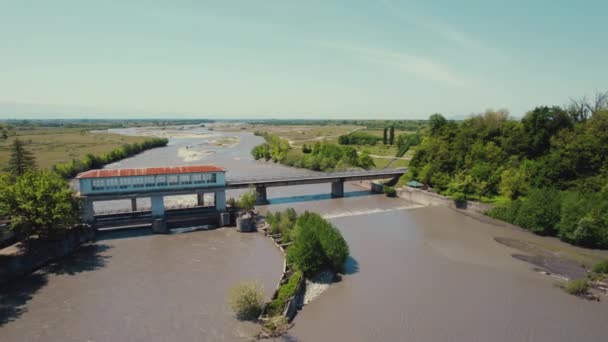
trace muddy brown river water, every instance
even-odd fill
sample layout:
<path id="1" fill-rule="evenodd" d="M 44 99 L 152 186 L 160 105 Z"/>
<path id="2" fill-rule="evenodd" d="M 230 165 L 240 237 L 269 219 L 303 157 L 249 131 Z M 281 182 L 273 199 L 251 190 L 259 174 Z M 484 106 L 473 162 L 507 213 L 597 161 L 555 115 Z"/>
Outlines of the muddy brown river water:
<path id="1" fill-rule="evenodd" d="M 608 320 L 608 300 L 593 302 L 567 295 L 553 284 L 557 279 L 532 271 L 531 266 L 510 256 L 517 251 L 493 241 L 495 237 L 537 241 L 567 248 L 558 241 L 539 237 L 517 230 L 479 221 L 448 208 L 438 207 L 423 208 L 413 203 L 368 193 L 354 184 L 347 184 L 347 198 L 328 199 L 329 184 L 269 189 L 270 204 L 260 210 L 279 210 L 287 207 L 318 212 L 328 218 L 340 229 L 350 245 L 352 257 L 347 262 L 347 275 L 298 313 L 289 338 L 305 341 L 606 341 L 606 324 Z M 269 241 L 258 234 L 240 234 L 229 228 L 170 235 L 151 235 L 144 231 L 111 233 L 62 262 L 37 272 L 0 291 L 0 341 L 241 341 L 249 339 L 257 327 L 236 321 L 225 303 L 229 287 L 240 280 L 256 279 L 262 282 L 269 297 L 281 273 L 282 256 Z M 246 133 L 224 133 L 241 139 L 235 147 L 216 147 L 205 142 L 223 134 L 197 128 L 189 130 L 185 138 L 172 138 L 169 147 L 149 151 L 108 167 L 138 167 L 208 163 L 227 167 L 229 177 L 305 173 L 309 172 L 251 160 L 249 150 L 262 139 Z M 202 151 L 203 159 L 184 161 L 185 148 Z M 137 130 L 125 130 L 129 134 L 138 134 Z"/>

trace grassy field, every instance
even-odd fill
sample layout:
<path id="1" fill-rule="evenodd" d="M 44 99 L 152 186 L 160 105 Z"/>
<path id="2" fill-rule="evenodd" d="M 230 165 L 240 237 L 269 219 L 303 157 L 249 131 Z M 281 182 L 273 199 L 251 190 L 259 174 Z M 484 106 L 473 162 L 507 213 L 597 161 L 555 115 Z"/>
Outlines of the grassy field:
<path id="1" fill-rule="evenodd" d="M 97 154 L 108 152 L 124 144 L 144 141 L 148 137 L 133 137 L 104 133 L 92 133 L 84 128 L 53 128 L 41 127 L 35 129 L 11 130 L 12 135 L 6 140 L 0 140 L 0 169 L 6 167 L 10 154 L 9 147 L 13 140 L 17 138 L 25 142 L 28 150 L 32 151 L 35 157 L 38 167 L 43 168 L 49 168 L 53 165 L 59 163 L 68 162 L 75 158 L 79 159 L 83 157 L 88 153 Z"/>

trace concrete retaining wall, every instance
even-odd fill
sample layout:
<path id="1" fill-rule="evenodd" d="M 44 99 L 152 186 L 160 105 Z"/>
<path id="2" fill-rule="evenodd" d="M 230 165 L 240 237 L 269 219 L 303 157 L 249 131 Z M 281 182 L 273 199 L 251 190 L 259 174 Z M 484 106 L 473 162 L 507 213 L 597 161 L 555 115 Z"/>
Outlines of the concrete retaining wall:
<path id="1" fill-rule="evenodd" d="M 468 201 L 457 202 L 450 198 L 439 194 L 424 190 L 417 189 L 405 186 L 396 189 L 397 196 L 412 202 L 426 206 L 446 206 L 458 209 L 465 210 L 481 214 L 483 214 L 493 207 L 492 205 L 478 202 Z M 375 185 L 370 181 L 360 181 L 359 185 L 370 190 L 374 188 Z"/>
<path id="2" fill-rule="evenodd" d="M 79 226 L 71 229 L 63 239 L 56 241 L 41 242 L 33 246 L 31 250 L 14 256 L 3 256 L 0 260 L 0 285 L 20 276 L 28 274 L 56 259 L 66 256 L 76 250 L 82 243 L 94 240 L 95 236 L 94 229 L 88 226 Z"/>

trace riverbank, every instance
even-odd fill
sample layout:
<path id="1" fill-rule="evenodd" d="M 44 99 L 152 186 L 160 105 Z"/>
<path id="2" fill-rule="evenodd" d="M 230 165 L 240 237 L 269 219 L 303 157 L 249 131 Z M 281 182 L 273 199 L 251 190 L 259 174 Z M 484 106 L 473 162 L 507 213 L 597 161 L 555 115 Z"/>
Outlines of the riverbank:
<path id="1" fill-rule="evenodd" d="M 5 284 L 21 276 L 27 275 L 44 266 L 52 262 L 62 258 L 72 253 L 85 243 L 95 240 L 95 231 L 91 227 L 83 225 L 75 227 L 69 230 L 64 237 L 58 240 L 48 241 L 32 241 L 29 248 L 20 242 L 0 250 L 0 285 Z"/>
<path id="2" fill-rule="evenodd" d="M 263 308 L 258 320 L 262 326 L 262 330 L 257 337 L 263 339 L 279 337 L 286 334 L 293 325 L 292 321 L 300 310 L 306 305 L 326 291 L 335 280 L 337 275 L 334 271 L 327 269 L 317 273 L 312 277 L 305 277 L 302 271 L 295 268 L 293 264 L 287 264 L 287 254 L 286 249 L 294 244 L 291 242 L 285 242 L 282 240 L 288 236 L 280 233 L 276 234 L 272 234 L 270 225 L 264 217 L 258 217 L 255 224 L 260 228 L 256 230 L 262 232 L 273 241 L 274 245 L 280 250 L 284 260 L 283 271 L 280 279 L 270 301 Z M 322 251 L 316 251 L 315 253 L 322 253 Z"/>

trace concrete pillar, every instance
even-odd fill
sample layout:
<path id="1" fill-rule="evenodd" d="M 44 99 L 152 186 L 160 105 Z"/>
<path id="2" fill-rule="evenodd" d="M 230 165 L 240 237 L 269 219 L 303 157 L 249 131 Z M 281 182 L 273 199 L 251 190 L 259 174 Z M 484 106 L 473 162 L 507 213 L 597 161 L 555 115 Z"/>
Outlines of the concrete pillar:
<path id="1" fill-rule="evenodd" d="M 334 198 L 339 198 L 344 197 L 344 181 L 342 180 L 338 180 L 340 181 L 332 182 L 331 185 L 331 196 Z"/>
<path id="2" fill-rule="evenodd" d="M 151 196 L 151 205 L 152 215 L 155 217 L 164 217 L 164 199 L 162 195 L 153 195 L 155 196 Z"/>
<path id="3" fill-rule="evenodd" d="M 86 223 L 93 223 L 94 219 L 94 214 L 93 201 L 89 199 L 85 198 L 82 202 L 82 221 Z"/>
<path id="4" fill-rule="evenodd" d="M 380 194 L 384 192 L 384 188 L 383 184 L 374 181 L 372 182 L 371 183 L 371 192 L 376 194 Z"/>
<path id="5" fill-rule="evenodd" d="M 157 218 L 156 220 L 155 218 L 152 224 L 152 231 L 155 233 L 161 234 L 165 234 L 169 233 L 167 225 L 164 219 L 160 218 Z"/>
<path id="6" fill-rule="evenodd" d="M 204 206 L 204 193 L 197 193 L 197 205 L 200 206 Z"/>
<path id="7" fill-rule="evenodd" d="M 216 210 L 221 211 L 225 211 L 226 209 L 226 199 L 225 190 L 220 190 L 215 192 L 215 204 Z"/>
<path id="8" fill-rule="evenodd" d="M 138 211 L 137 210 L 137 198 L 132 198 L 131 201 L 131 208 L 132 212 Z"/>
<path id="9" fill-rule="evenodd" d="M 265 205 L 269 203 L 267 199 L 267 193 L 266 186 L 262 185 L 256 185 L 256 198 L 255 205 Z"/>

